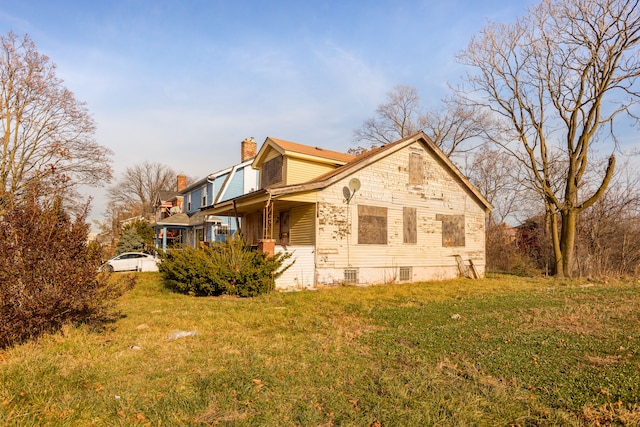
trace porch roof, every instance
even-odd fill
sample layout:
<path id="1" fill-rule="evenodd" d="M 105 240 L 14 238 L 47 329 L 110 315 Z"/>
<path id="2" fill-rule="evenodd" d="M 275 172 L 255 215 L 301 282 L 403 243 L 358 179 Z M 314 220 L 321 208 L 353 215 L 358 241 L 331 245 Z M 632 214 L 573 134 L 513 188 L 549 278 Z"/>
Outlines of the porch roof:
<path id="1" fill-rule="evenodd" d="M 156 223 L 151 225 L 155 228 L 158 227 L 172 226 L 170 227 L 187 227 L 189 224 L 189 216 L 184 213 L 180 213 L 168 217 L 156 222 Z"/>

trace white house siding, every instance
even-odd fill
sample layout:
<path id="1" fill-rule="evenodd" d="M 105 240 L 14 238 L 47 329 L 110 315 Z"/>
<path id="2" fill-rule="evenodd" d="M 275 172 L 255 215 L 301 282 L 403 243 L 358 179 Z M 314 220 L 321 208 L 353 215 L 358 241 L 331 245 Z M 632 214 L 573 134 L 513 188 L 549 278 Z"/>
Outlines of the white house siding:
<path id="1" fill-rule="evenodd" d="M 344 268 L 356 268 L 359 283 L 386 283 L 399 281 L 400 267 L 411 267 L 410 281 L 444 279 L 460 275 L 454 255 L 459 255 L 467 265 L 471 258 L 479 274 L 484 275 L 484 232 L 485 214 L 483 208 L 453 174 L 419 144 L 415 144 L 387 156 L 322 191 L 318 196 L 318 217 L 316 237 L 317 253 L 316 271 L 318 284 L 335 284 L 344 281 Z M 358 204 L 387 208 L 387 244 L 358 244 Z M 465 247 L 442 247 L 442 221 L 437 220 L 437 215 L 464 215 L 465 229 Z M 417 208 L 417 244 L 403 244 L 403 210 L 404 206 Z M 409 155 L 411 151 L 423 153 L 425 183 L 421 185 L 409 185 L 408 173 Z M 353 177 L 361 181 L 361 187 L 355 194 L 349 204 L 345 203 L 343 189 Z"/>
<path id="2" fill-rule="evenodd" d="M 297 289 L 313 288 L 315 284 L 314 272 L 315 252 L 313 246 L 293 246 L 289 245 L 285 247 L 276 244 L 275 251 L 277 253 L 288 252 L 293 254 L 285 263 L 288 264 L 295 260 L 293 265 L 283 273 L 280 277 L 276 279 L 276 289 L 280 290 Z"/>
<path id="3" fill-rule="evenodd" d="M 243 174 L 243 194 L 250 193 L 258 188 L 258 170 L 251 167 L 249 162 L 247 165 L 242 168 Z"/>

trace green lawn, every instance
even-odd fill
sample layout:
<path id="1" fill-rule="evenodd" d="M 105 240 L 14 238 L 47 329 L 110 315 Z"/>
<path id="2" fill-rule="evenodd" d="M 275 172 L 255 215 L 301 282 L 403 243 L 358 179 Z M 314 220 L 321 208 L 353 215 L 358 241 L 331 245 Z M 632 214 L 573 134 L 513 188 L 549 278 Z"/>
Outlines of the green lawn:
<path id="1" fill-rule="evenodd" d="M 157 274 L 143 272 L 136 287 L 120 300 L 123 318 L 99 331 L 69 327 L 62 332 L 0 353 L 0 426 L 224 425 L 337 426 L 640 425 L 640 284 L 636 281 L 565 281 L 508 277 L 365 287 L 340 287 L 311 291 L 274 294 L 251 299 L 191 297 L 164 291 Z M 173 330 L 197 331 L 197 335 L 173 340 L 167 339 Z"/>

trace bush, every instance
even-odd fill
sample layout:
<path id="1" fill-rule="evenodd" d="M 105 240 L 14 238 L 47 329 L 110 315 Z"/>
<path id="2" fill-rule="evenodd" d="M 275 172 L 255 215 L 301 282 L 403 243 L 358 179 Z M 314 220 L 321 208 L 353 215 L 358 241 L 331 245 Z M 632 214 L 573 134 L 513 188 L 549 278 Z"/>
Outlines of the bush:
<path id="1" fill-rule="evenodd" d="M 118 242 L 116 249 L 116 254 L 119 254 L 127 252 L 135 252 L 144 251 L 146 248 L 146 244 L 143 238 L 139 236 L 134 228 L 128 228 L 123 231 Z"/>
<path id="2" fill-rule="evenodd" d="M 127 283 L 112 280 L 106 275 L 96 273 L 100 260 L 99 245 L 87 245 L 88 226 L 85 222 L 86 209 L 73 221 L 63 210 L 59 201 L 47 205 L 35 197 L 25 198 L 22 205 L 8 208 L 0 218 L 0 349 L 25 340 L 36 337 L 46 332 L 54 332 L 68 322 L 96 324 L 116 317 L 117 313 L 113 311 L 115 299 L 133 285 L 133 279 Z"/>
<path id="3" fill-rule="evenodd" d="M 539 274 L 533 258 L 519 247 L 516 236 L 517 232 L 514 228 L 508 227 L 505 223 L 487 227 L 486 240 L 486 267 L 488 272 L 500 272 L 513 274 L 521 276 L 535 276 Z"/>
<path id="4" fill-rule="evenodd" d="M 127 252 L 136 252 L 136 251 L 153 253 L 154 249 L 155 231 L 146 221 L 138 220 L 130 224 L 124 226 L 116 247 L 116 253 L 119 254 Z"/>
<path id="5" fill-rule="evenodd" d="M 247 248 L 242 240 L 238 238 L 233 238 L 223 242 L 217 242 L 212 247 L 172 249 L 163 255 L 163 262 L 158 266 L 164 279 L 165 286 L 173 290 L 198 296 L 233 295 L 244 297 L 250 297 L 275 291 L 275 279 L 293 264 L 282 267 L 291 254 L 287 253 L 270 256 Z"/>

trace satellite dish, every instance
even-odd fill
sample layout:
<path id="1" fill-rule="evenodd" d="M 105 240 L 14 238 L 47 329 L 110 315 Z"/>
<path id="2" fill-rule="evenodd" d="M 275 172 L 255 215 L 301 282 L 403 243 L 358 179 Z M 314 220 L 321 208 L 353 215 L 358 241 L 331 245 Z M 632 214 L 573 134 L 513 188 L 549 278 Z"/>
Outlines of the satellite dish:
<path id="1" fill-rule="evenodd" d="M 360 189 L 361 185 L 361 183 L 359 179 L 357 178 L 352 178 L 349 183 L 349 189 L 354 193 Z"/>
<path id="2" fill-rule="evenodd" d="M 351 190 L 346 186 L 344 186 L 343 189 L 343 193 L 346 203 L 350 203 L 349 202 L 352 196 Z"/>

